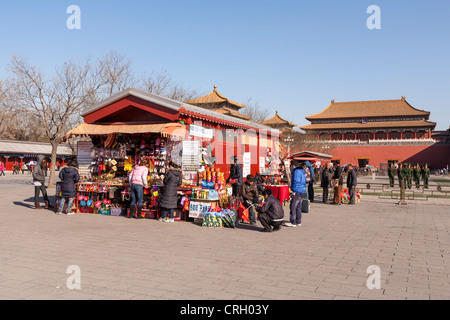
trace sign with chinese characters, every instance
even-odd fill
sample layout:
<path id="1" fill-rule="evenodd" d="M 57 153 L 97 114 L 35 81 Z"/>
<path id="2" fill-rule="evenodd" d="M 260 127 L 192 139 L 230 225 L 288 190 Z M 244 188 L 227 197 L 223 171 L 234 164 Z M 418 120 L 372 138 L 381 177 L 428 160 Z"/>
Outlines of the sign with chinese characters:
<path id="1" fill-rule="evenodd" d="M 249 152 L 245 152 L 243 155 L 243 177 L 245 177 L 250 174 L 251 170 L 251 153 Z"/>
<path id="2" fill-rule="evenodd" d="M 192 218 L 198 218 L 202 219 L 205 212 L 209 211 L 209 210 L 213 204 L 213 202 L 203 202 L 192 200 L 194 201 L 190 201 L 189 206 L 189 217 Z"/>
<path id="3" fill-rule="evenodd" d="M 199 168 L 200 158 L 200 142 L 197 140 L 189 141 L 191 140 L 186 140 L 182 142 L 182 170 L 185 172 L 197 172 Z"/>
<path id="4" fill-rule="evenodd" d="M 192 136 L 194 136 L 202 138 L 212 139 L 214 136 L 214 130 L 209 128 L 207 128 L 200 126 L 191 124 L 190 126 L 189 124 L 189 134 Z"/>

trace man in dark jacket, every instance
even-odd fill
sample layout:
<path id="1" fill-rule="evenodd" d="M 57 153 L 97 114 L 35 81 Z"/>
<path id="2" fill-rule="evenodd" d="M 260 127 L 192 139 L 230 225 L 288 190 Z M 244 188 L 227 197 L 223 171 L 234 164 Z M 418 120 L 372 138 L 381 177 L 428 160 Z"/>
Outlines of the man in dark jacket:
<path id="1" fill-rule="evenodd" d="M 323 190 L 323 203 L 329 204 L 328 198 L 329 196 L 329 189 L 331 185 L 331 173 L 332 175 L 331 167 L 331 163 L 327 163 L 325 167 L 326 168 L 323 168 L 321 175 L 321 186 Z"/>
<path id="2" fill-rule="evenodd" d="M 259 213 L 258 218 L 264 228 L 262 231 L 267 232 L 278 231 L 283 221 L 284 215 L 284 211 L 279 200 L 273 196 L 272 191 L 269 189 L 263 191 L 264 203 L 261 207 L 257 207 L 256 209 Z"/>
<path id="3" fill-rule="evenodd" d="M 177 189 L 182 183 L 182 174 L 180 168 L 172 162 L 169 163 L 169 168 L 166 173 L 163 182 L 164 186 L 164 190 L 161 195 L 159 205 L 162 209 L 162 221 L 167 222 L 174 222 L 174 212 L 178 205 Z M 166 217 L 169 212 L 169 218 Z"/>
<path id="4" fill-rule="evenodd" d="M 239 191 L 243 182 L 243 172 L 242 165 L 238 163 L 238 157 L 233 155 L 232 159 L 233 163 L 230 168 L 230 174 L 226 181 L 226 183 L 232 183 L 233 196 L 237 197 L 239 195 Z"/>
<path id="5" fill-rule="evenodd" d="M 256 217 L 253 208 L 254 205 L 260 202 L 259 199 L 259 193 L 253 175 L 248 175 L 246 179 L 246 182 L 242 184 L 241 191 L 241 195 L 243 199 L 244 205 L 247 208 L 249 208 L 249 221 L 251 225 L 256 225 Z"/>
<path id="6" fill-rule="evenodd" d="M 45 182 L 45 174 L 44 172 L 45 160 L 43 155 L 38 155 L 37 159 L 37 163 L 34 167 L 32 175 L 33 179 L 33 183 L 35 187 L 35 195 L 34 199 L 35 205 L 35 209 L 44 209 L 40 206 L 39 199 L 39 194 L 42 192 L 45 204 L 45 208 L 54 208 L 49 202 L 49 200 L 46 189 Z"/>
<path id="7" fill-rule="evenodd" d="M 308 199 L 311 201 L 309 202 L 314 202 L 314 172 L 315 174 L 314 168 L 309 161 L 305 161 L 305 164 L 308 169 L 309 169 L 310 175 L 310 180 L 307 184 L 307 189 Z"/>
<path id="8" fill-rule="evenodd" d="M 343 182 L 343 173 L 342 168 L 340 165 L 340 160 L 336 160 L 334 163 L 335 170 L 332 178 L 335 182 L 334 191 L 334 200 L 333 204 L 337 205 L 341 205 L 341 198 Z"/>
<path id="9" fill-rule="evenodd" d="M 349 204 L 353 205 L 354 204 L 356 203 L 355 199 L 356 193 L 357 179 L 357 175 L 356 171 L 353 167 L 352 164 L 348 164 L 347 186 L 349 194 L 350 199 Z"/>

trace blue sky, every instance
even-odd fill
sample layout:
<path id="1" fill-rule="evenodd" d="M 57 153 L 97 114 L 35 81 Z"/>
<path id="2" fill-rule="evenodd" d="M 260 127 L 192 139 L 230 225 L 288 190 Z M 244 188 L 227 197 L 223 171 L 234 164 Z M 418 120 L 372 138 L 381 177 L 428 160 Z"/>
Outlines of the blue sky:
<path id="1" fill-rule="evenodd" d="M 175 81 L 206 94 L 217 84 L 219 91 L 234 101 L 245 103 L 251 99 L 274 114 L 277 109 L 281 116 L 299 125 L 309 124 L 304 117 L 322 110 L 334 99 L 340 101 L 399 99 L 403 96 L 415 107 L 431 112 L 431 120 L 437 123 L 437 130 L 446 130 L 450 124 L 450 24 L 448 20 L 450 12 L 450 1 L 444 0 L 419 1 L 415 0 L 362 0 L 268 1 L 264 0 L 194 1 L 110 1 L 100 0 L 90 1 L 70 0 L 22 1 L 7 1 L 0 3 L 0 77 L 4 79 L 11 54 L 23 55 L 47 72 L 71 59 L 96 58 L 112 50 L 129 57 L 137 74 L 166 70 Z M 66 27 L 67 7 L 74 4 L 81 8 L 81 30 L 70 30 Z M 370 15 L 366 11 L 369 5 L 378 5 L 381 10 L 381 30 L 369 30 L 365 24 Z"/>

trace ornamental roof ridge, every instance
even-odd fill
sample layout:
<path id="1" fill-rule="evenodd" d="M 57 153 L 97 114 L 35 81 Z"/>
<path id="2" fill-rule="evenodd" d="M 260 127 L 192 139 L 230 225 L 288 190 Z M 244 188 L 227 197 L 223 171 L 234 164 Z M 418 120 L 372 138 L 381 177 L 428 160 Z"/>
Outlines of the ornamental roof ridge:
<path id="1" fill-rule="evenodd" d="M 382 117 L 405 116 L 424 116 L 427 121 L 430 114 L 430 112 L 415 108 L 407 102 L 405 97 L 403 95 L 401 99 L 385 100 L 352 101 L 344 102 L 337 102 L 332 100 L 328 107 L 318 113 L 305 117 L 308 120 L 328 119 L 359 118 Z"/>
<path id="2" fill-rule="evenodd" d="M 233 101 L 227 98 L 221 94 L 217 91 L 217 85 L 214 85 L 214 90 L 210 93 L 202 97 L 197 98 L 188 100 L 183 102 L 189 104 L 200 105 L 205 104 L 209 104 L 224 103 L 225 102 L 238 108 L 245 108 L 246 106 L 242 104 Z"/>
<path id="3" fill-rule="evenodd" d="M 266 125 L 286 125 L 290 127 L 294 127 L 298 125 L 293 123 L 292 123 L 284 119 L 279 115 L 278 110 L 276 110 L 276 112 L 274 116 L 273 117 L 263 121 L 259 122 L 260 123 Z"/>

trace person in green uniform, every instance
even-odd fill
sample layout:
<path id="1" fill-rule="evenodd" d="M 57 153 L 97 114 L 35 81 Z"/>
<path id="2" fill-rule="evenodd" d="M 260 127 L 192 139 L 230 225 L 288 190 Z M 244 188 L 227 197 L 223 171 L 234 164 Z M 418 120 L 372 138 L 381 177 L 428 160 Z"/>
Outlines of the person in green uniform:
<path id="1" fill-rule="evenodd" d="M 405 163 L 404 167 L 406 183 L 405 189 L 406 187 L 407 186 L 409 190 L 410 189 L 412 188 L 412 172 L 411 165 L 409 163 Z"/>
<path id="2" fill-rule="evenodd" d="M 421 169 L 419 164 L 418 164 L 414 167 L 413 174 L 413 175 L 415 183 L 416 188 L 419 189 L 420 187 L 420 181 Z"/>
<path id="3" fill-rule="evenodd" d="M 424 182 L 424 188 L 428 189 L 428 180 L 430 175 L 430 171 L 426 163 L 422 169 L 421 174 L 422 172 L 422 178 Z"/>
<path id="4" fill-rule="evenodd" d="M 390 187 L 394 187 L 394 179 L 396 172 L 396 170 L 392 162 L 390 163 L 389 164 L 388 172 Z"/>
<path id="5" fill-rule="evenodd" d="M 399 182 L 400 192 L 400 200 L 399 204 L 406 204 L 405 197 L 406 180 L 405 177 L 406 172 L 403 164 L 401 163 L 399 163 L 399 165 L 397 169 L 397 173 Z"/>

